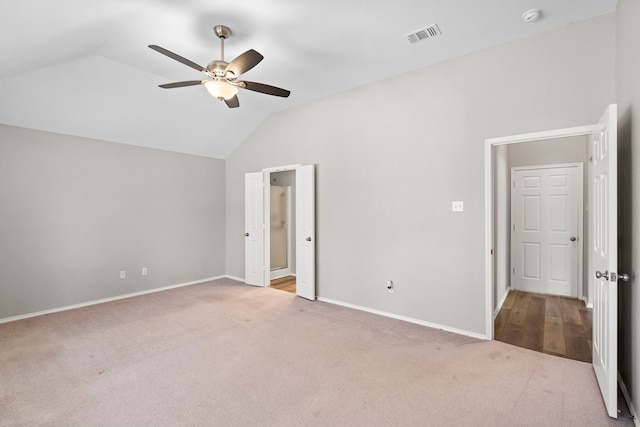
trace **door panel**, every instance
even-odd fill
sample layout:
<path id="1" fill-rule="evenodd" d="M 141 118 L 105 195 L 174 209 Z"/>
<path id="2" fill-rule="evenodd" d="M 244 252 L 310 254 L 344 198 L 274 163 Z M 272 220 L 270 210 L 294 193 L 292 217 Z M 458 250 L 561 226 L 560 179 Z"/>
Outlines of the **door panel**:
<path id="1" fill-rule="evenodd" d="M 617 418 L 617 272 L 617 109 L 616 105 L 610 105 L 601 118 L 597 130 L 592 133 L 592 196 L 590 200 L 591 223 L 590 228 L 593 236 L 592 255 L 592 267 L 588 273 L 594 275 L 593 316 L 593 365 L 608 413 L 612 417 Z"/>
<path id="2" fill-rule="evenodd" d="M 250 285 L 259 286 L 264 286 L 264 228 L 263 224 L 264 200 L 264 181 L 263 172 L 245 173 L 245 283 Z"/>
<path id="3" fill-rule="evenodd" d="M 314 165 L 306 165 L 296 168 L 296 269 L 297 273 L 296 278 L 296 293 L 300 296 L 312 300 L 316 299 L 315 282 L 315 191 Z"/>
<path id="4" fill-rule="evenodd" d="M 578 265 L 577 261 L 580 207 L 578 194 L 581 190 L 582 184 L 581 168 L 577 166 L 556 167 L 546 166 L 527 168 L 513 168 L 512 176 L 512 288 L 523 291 L 577 297 L 578 283 Z"/>

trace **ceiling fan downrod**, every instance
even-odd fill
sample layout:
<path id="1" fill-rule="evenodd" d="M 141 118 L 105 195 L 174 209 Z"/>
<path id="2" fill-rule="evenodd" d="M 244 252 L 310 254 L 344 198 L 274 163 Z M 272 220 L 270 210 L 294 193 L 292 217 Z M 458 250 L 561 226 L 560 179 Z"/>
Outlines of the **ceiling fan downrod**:
<path id="1" fill-rule="evenodd" d="M 217 25 L 214 27 L 214 31 L 217 37 L 220 38 L 221 42 L 221 61 L 224 61 L 224 43 L 225 39 L 229 37 L 232 34 L 230 29 L 227 27 L 223 25 Z"/>

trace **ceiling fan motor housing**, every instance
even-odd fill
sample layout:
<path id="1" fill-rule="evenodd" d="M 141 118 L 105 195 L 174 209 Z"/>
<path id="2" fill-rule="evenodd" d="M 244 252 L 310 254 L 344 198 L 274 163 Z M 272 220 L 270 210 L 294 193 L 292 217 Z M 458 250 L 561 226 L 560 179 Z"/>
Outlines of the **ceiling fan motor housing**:
<path id="1" fill-rule="evenodd" d="M 235 76 L 231 71 L 225 71 L 229 63 L 225 61 L 219 60 L 212 60 L 207 66 L 207 72 L 213 77 L 217 77 L 233 79 Z"/>

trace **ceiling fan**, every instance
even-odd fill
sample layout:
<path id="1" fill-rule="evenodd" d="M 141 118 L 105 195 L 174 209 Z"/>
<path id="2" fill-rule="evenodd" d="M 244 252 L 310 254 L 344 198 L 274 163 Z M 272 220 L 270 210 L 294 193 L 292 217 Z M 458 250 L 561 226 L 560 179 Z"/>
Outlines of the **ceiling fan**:
<path id="1" fill-rule="evenodd" d="M 156 51 L 188 66 L 207 75 L 211 79 L 203 80 L 194 80 L 163 84 L 158 86 L 166 89 L 197 85 L 203 84 L 211 95 L 225 102 L 229 108 L 239 107 L 239 102 L 237 96 L 238 88 L 245 89 L 274 96 L 289 97 L 290 91 L 266 84 L 242 80 L 236 80 L 239 76 L 255 67 L 264 57 L 256 51 L 251 49 L 238 56 L 229 63 L 224 60 L 224 41 L 231 35 L 231 31 L 228 27 L 221 25 L 214 26 L 214 32 L 221 41 L 221 59 L 211 61 L 206 68 L 157 45 L 149 45 L 148 47 Z"/>

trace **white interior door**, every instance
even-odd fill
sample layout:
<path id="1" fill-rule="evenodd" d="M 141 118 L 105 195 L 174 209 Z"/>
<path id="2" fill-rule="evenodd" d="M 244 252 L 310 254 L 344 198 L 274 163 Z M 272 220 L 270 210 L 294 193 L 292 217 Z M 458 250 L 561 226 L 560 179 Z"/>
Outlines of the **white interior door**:
<path id="1" fill-rule="evenodd" d="M 315 284 L 315 188 L 314 165 L 299 166 L 296 170 L 296 270 L 297 274 L 296 279 L 296 291 L 297 295 L 314 301 L 316 297 Z"/>
<path id="2" fill-rule="evenodd" d="M 582 169 L 578 164 L 565 167 L 541 166 L 537 167 L 512 169 L 512 277 L 511 286 L 515 289 L 528 292 L 578 297 L 578 257 L 580 244 L 582 176 Z"/>
<path id="3" fill-rule="evenodd" d="M 590 228 L 592 235 L 592 264 L 588 274 L 594 274 L 593 317 L 593 366 L 608 413 L 612 417 L 617 418 L 617 265 L 617 105 L 610 105 L 598 123 L 598 129 L 592 133 L 592 167 L 590 207 Z"/>
<path id="4" fill-rule="evenodd" d="M 264 180 L 262 172 L 245 173 L 245 283 L 250 285 L 259 286 L 265 286 L 264 279 L 264 213 Z"/>

